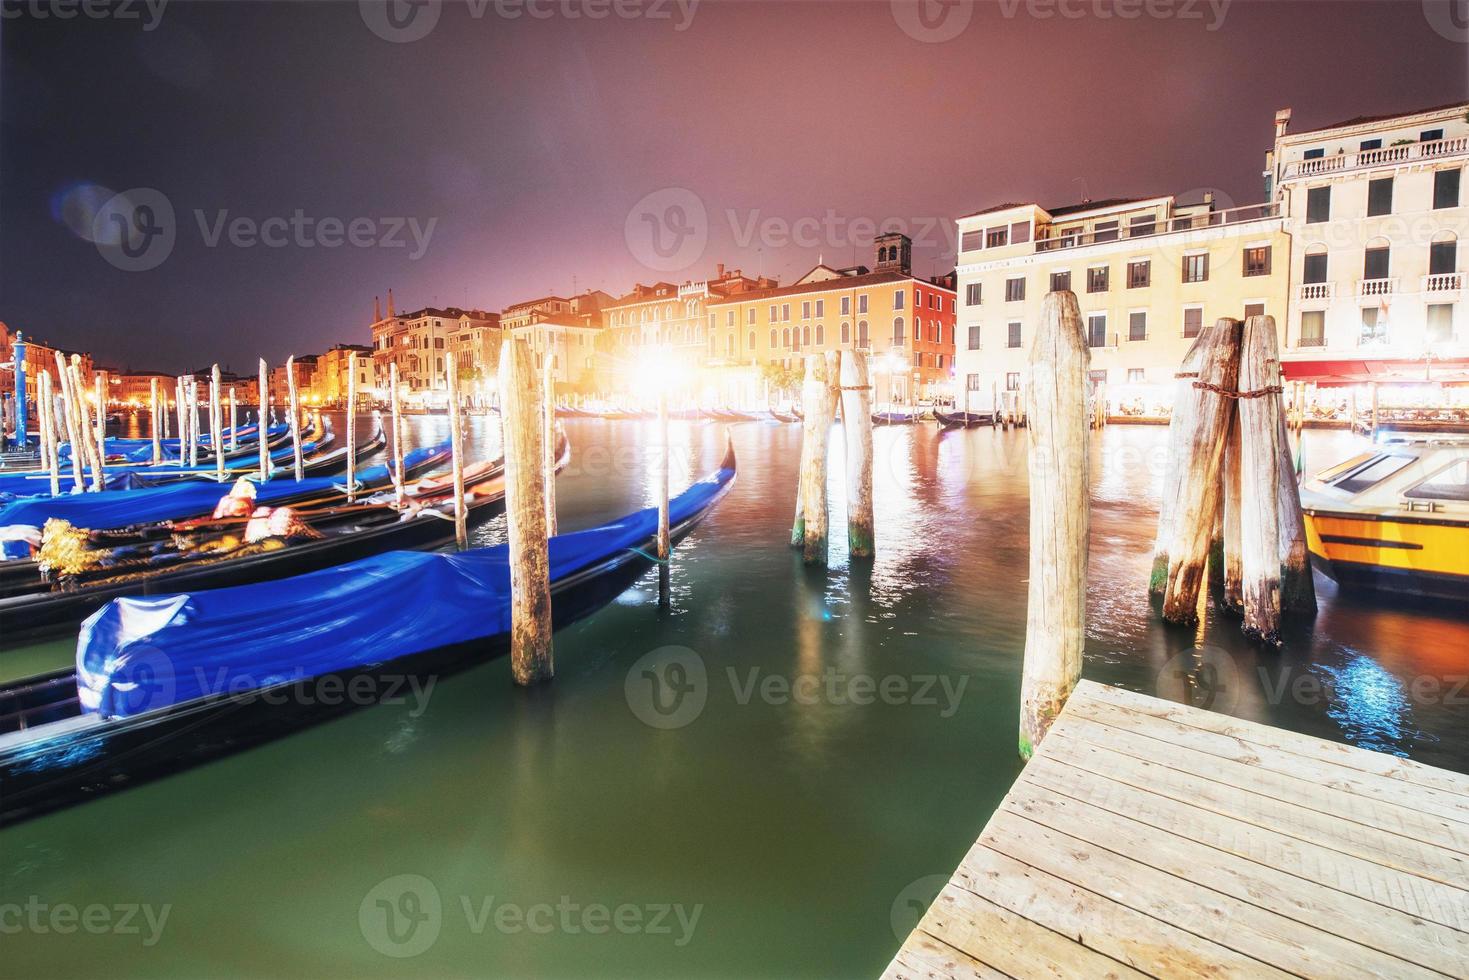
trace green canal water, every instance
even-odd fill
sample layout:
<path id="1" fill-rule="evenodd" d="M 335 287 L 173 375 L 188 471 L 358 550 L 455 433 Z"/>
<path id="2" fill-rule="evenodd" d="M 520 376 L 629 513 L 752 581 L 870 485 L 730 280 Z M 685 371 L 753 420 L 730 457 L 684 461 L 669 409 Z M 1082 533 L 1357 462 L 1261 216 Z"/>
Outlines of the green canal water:
<path id="1" fill-rule="evenodd" d="M 1016 777 L 1017 699 L 1026 602 L 1027 510 L 1024 433 L 898 427 L 877 430 L 877 560 L 852 568 L 838 533 L 829 572 L 808 572 L 787 545 L 799 442 L 798 427 L 748 424 L 729 427 L 740 460 L 737 486 L 673 556 L 669 608 L 660 610 L 653 574 L 594 616 L 556 635 L 556 682 L 535 692 L 515 689 L 504 658 L 443 679 L 399 704 L 371 707 L 256 749 L 0 832 L 0 974 L 15 977 L 247 976 L 864 977 L 878 974 Z M 1256 652 L 1231 620 L 1210 617 L 1196 630 L 1163 629 L 1144 598 L 1166 432 L 1164 428 L 1112 426 L 1095 439 L 1087 677 L 1302 731 L 1469 771 L 1469 623 L 1395 605 L 1340 600 L 1321 577 L 1322 612 L 1278 654 Z M 651 503 L 652 428 L 639 423 L 569 422 L 575 457 L 558 484 L 561 528 L 581 528 Z M 717 464 L 727 427 L 674 422 L 674 490 Z M 69 661 L 71 643 L 0 651 L 0 673 L 9 678 Z M 1307 466 L 1326 466 L 1352 449 L 1346 434 L 1307 433 Z M 443 419 L 414 420 L 417 440 L 445 431 Z M 504 535 L 498 520 L 476 532 L 481 541 Z M 833 525 L 844 526 L 838 489 Z"/>

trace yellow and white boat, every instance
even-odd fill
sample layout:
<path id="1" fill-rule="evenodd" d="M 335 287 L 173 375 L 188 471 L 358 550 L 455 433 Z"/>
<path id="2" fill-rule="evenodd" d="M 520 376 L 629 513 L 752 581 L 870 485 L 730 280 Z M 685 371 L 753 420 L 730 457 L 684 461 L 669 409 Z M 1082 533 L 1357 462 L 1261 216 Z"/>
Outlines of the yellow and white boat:
<path id="1" fill-rule="evenodd" d="M 1460 602 L 1469 601 L 1469 438 L 1422 438 L 1381 443 L 1317 475 L 1301 486 L 1308 544 L 1314 564 L 1346 589 L 1363 589 Z"/>

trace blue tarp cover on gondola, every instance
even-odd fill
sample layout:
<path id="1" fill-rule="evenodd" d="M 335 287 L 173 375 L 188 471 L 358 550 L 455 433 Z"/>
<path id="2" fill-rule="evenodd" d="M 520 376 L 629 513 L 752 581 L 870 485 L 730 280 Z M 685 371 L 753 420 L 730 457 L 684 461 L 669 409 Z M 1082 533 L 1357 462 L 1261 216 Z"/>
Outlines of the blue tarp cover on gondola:
<path id="1" fill-rule="evenodd" d="M 94 530 L 107 530 L 145 523 L 194 518 L 210 514 L 230 487 L 211 481 L 190 480 L 139 489 L 24 499 L 0 506 L 0 527 L 19 526 L 43 527 L 48 517 L 64 519 L 76 526 Z M 299 482 L 288 479 L 273 480 L 257 486 L 257 503 L 264 505 L 297 496 L 328 493 L 341 482 L 339 476 L 307 477 Z M 385 486 L 391 482 L 386 464 L 362 469 L 357 475 L 359 485 L 370 488 Z M 445 443 L 413 450 L 405 454 L 405 467 L 411 468 L 448 449 Z"/>
<path id="2" fill-rule="evenodd" d="M 109 457 L 121 457 L 134 463 L 146 463 L 152 459 L 152 439 L 109 437 L 105 441 L 105 451 Z M 181 440 L 176 438 L 160 439 L 160 448 L 165 458 L 179 459 Z M 280 423 L 267 428 L 267 440 L 286 434 L 288 426 Z M 257 431 L 257 425 L 241 427 L 237 438 L 252 441 Z M 63 442 L 58 445 L 58 455 L 63 460 L 70 460 L 71 443 Z M 207 447 L 211 442 L 210 434 L 201 434 L 198 440 L 199 444 Z M 224 435 L 228 437 L 230 430 L 226 427 Z"/>
<path id="3" fill-rule="evenodd" d="M 234 693 L 382 663 L 418 652 L 506 633 L 510 626 L 508 546 L 501 545 L 457 553 L 393 552 L 286 579 L 194 593 L 114 600 L 87 619 L 81 629 L 77 649 L 78 689 L 83 709 L 109 716 L 133 715 L 207 695 Z M 651 507 L 599 528 L 557 536 L 550 541 L 550 572 L 553 583 L 645 542 L 656 533 L 657 511 Z M 670 501 L 670 521 L 675 526 L 707 508 L 734 478 L 734 470 L 726 467 Z"/>

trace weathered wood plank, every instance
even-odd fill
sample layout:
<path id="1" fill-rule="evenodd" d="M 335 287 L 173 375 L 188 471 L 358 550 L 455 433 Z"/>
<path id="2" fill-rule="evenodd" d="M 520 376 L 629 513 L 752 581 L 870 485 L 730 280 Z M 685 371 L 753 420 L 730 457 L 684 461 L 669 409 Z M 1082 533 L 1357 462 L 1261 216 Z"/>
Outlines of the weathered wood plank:
<path id="1" fill-rule="evenodd" d="M 1026 777 L 1048 787 L 1176 833 L 1288 871 L 1302 877 L 1456 929 L 1469 929 L 1469 893 L 1450 882 L 1465 880 L 1436 859 L 1450 853 L 1345 821 L 1340 821 L 1251 794 L 1224 789 L 1156 765 L 1162 776 L 1145 773 L 1150 765 L 1114 754 L 1063 761 L 1052 755 L 1033 775 L 1028 767 Z M 1077 788 L 1052 766 L 1099 776 L 1102 784 Z M 1057 739 L 1059 751 L 1067 736 Z"/>
<path id="2" fill-rule="evenodd" d="M 1389 908 L 1358 896 L 1323 887 L 1270 865 L 1259 863 L 1138 820 L 1059 793 L 1023 778 L 1004 802 L 1004 808 L 1043 826 L 1071 833 L 1082 827 L 1090 843 L 1214 890 L 1279 913 L 1423 967 L 1452 975 L 1469 963 L 1469 934 Z"/>
<path id="3" fill-rule="evenodd" d="M 1435 768 L 1414 761 L 1337 742 L 1325 740 L 1210 711 L 1202 710 L 1119 688 L 1083 680 L 1076 691 L 1087 698 L 1174 721 L 1250 743 L 1276 748 L 1295 754 L 1469 796 L 1469 775 Z"/>
<path id="4" fill-rule="evenodd" d="M 1004 980 L 1008 975 L 986 964 L 924 932 L 915 931 L 882 975 L 885 980 L 940 980 L 944 978 L 972 978 L 976 980 Z"/>

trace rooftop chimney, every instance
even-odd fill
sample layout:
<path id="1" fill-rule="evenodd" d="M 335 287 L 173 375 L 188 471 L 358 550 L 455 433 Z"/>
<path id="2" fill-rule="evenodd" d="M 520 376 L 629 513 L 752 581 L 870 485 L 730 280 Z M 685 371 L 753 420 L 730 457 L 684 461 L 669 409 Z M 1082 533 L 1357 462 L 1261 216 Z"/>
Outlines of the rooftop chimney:
<path id="1" fill-rule="evenodd" d="M 1275 117 L 1275 135 L 1277 139 L 1285 136 L 1292 116 L 1292 109 L 1289 107 L 1277 110 Z"/>
<path id="2" fill-rule="evenodd" d="M 721 280 L 724 278 L 725 264 L 721 262 L 716 264 L 716 280 Z"/>
<path id="3" fill-rule="evenodd" d="M 374 317 L 373 322 L 376 323 L 382 320 L 380 297 L 376 296 L 374 298 Z"/>

